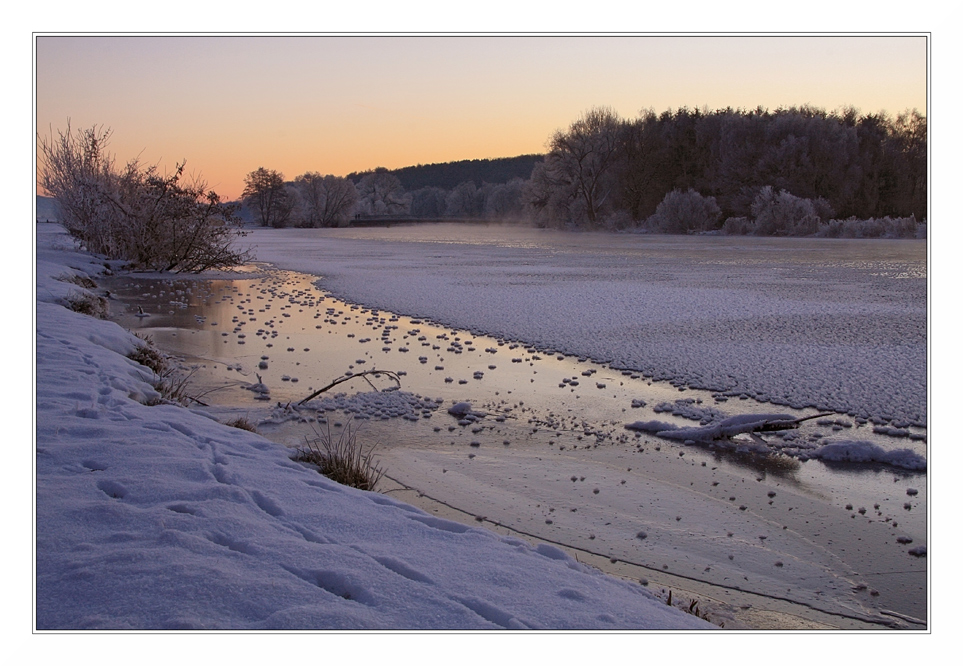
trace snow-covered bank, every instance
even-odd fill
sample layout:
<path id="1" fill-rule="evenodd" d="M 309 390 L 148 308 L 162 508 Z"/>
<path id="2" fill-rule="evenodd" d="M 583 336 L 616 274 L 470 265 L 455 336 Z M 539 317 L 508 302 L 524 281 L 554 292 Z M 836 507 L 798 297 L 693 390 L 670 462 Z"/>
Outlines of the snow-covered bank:
<path id="1" fill-rule="evenodd" d="M 549 545 L 533 547 L 521 541 L 435 517 L 384 496 L 339 486 L 289 458 L 289 451 L 254 434 L 224 426 L 204 414 L 169 405 L 147 406 L 141 403 L 153 395 L 149 371 L 126 358 L 138 340 L 117 325 L 68 310 L 62 302 L 84 287 L 56 279 L 77 274 L 95 275 L 103 265 L 75 251 L 59 227 L 38 224 L 37 274 L 36 628 L 43 629 L 711 629 L 711 625 L 663 604 L 640 586 L 601 575 Z"/>
<path id="2" fill-rule="evenodd" d="M 624 236 L 555 232 L 507 227 L 439 227 L 350 230 L 255 230 L 246 240 L 255 245 L 258 259 L 284 268 L 322 275 L 322 287 L 348 300 L 408 315 L 429 318 L 451 326 L 585 356 L 681 384 L 797 407 L 812 407 L 900 425 L 926 425 L 926 285 L 925 244 L 920 241 L 852 241 L 832 239 L 786 239 Z"/>

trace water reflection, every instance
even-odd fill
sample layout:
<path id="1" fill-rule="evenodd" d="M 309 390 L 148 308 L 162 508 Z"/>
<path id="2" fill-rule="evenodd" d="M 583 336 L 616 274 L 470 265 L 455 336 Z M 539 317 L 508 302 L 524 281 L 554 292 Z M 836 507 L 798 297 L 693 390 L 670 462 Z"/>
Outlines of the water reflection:
<path id="1" fill-rule="evenodd" d="M 784 510 L 758 497 L 762 484 L 781 485 L 827 507 L 825 525 L 848 501 L 858 506 L 880 505 L 879 520 L 899 515 L 900 528 L 925 539 L 925 491 L 911 512 L 901 508 L 907 474 L 866 474 L 863 466 L 806 463 L 784 456 L 695 447 L 654 439 L 640 440 L 624 429 L 625 422 L 651 418 L 690 427 L 700 415 L 771 412 L 773 407 L 750 400 L 728 400 L 707 391 L 686 390 L 601 364 L 514 341 L 471 334 L 419 318 L 404 317 L 334 298 L 314 287 L 312 276 L 263 268 L 256 277 L 232 280 L 173 279 L 129 276 L 113 278 L 104 284 L 114 295 L 112 315 L 124 327 L 151 336 L 160 347 L 181 357 L 185 366 L 194 366 L 198 391 L 214 390 L 204 396 L 213 406 L 233 409 L 258 421 L 261 434 L 293 447 L 316 435 L 317 422 L 327 422 L 337 429 L 360 424 L 369 442 L 404 457 L 423 451 L 439 454 L 453 470 L 460 460 L 487 465 L 507 464 L 519 449 L 536 457 L 546 478 L 557 465 L 572 465 L 602 474 L 619 467 L 619 477 L 646 489 L 647 477 L 690 492 L 693 508 L 703 501 L 776 512 Z M 410 419 L 342 409 L 285 413 L 278 405 L 294 405 L 326 384 L 371 370 L 396 371 L 404 391 L 441 407 L 415 411 Z M 821 544 L 815 520 L 792 523 L 788 509 L 765 520 L 787 525 Z M 475 423 L 461 424 L 446 408 L 462 400 L 486 415 Z M 653 500 L 643 490 L 629 501 L 625 520 L 640 520 L 634 509 Z M 349 395 L 371 389 L 357 378 L 336 388 Z M 269 389 L 270 401 L 259 401 L 247 387 L 261 380 Z M 800 436 L 816 438 L 829 432 L 815 422 L 806 422 Z M 633 523 L 624 529 L 630 540 L 638 532 Z M 722 486 L 711 485 L 709 475 L 720 474 Z M 575 531 L 560 538 L 581 539 Z M 864 427 L 859 436 L 874 437 Z M 528 510 L 513 505 L 515 515 Z M 138 318 L 138 307 L 150 315 Z M 726 559 L 722 551 L 711 556 Z"/>

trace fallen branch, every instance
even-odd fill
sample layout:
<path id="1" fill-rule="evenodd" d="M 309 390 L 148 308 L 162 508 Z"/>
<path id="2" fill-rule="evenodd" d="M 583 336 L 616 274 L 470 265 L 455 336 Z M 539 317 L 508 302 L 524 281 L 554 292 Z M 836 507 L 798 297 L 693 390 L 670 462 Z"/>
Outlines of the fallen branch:
<path id="1" fill-rule="evenodd" d="M 679 440 L 691 440 L 705 442 L 730 438 L 738 434 L 768 432 L 772 432 L 798 428 L 801 423 L 813 419 L 831 415 L 830 413 L 822 413 L 798 419 L 786 414 L 745 414 L 731 417 L 712 425 L 690 428 L 680 428 L 672 424 L 655 421 L 630 423 L 625 425 L 625 429 L 652 433 L 663 438 Z"/>
<path id="2" fill-rule="evenodd" d="M 310 395 L 298 402 L 297 404 L 301 405 L 334 387 L 342 383 L 361 377 L 376 391 L 384 389 L 378 389 L 368 378 L 368 376 L 378 377 L 384 374 L 397 383 L 397 385 L 400 389 L 401 381 L 397 373 L 389 371 L 375 370 L 370 370 L 348 376 L 341 377 L 335 380 L 326 386 L 314 392 Z"/>

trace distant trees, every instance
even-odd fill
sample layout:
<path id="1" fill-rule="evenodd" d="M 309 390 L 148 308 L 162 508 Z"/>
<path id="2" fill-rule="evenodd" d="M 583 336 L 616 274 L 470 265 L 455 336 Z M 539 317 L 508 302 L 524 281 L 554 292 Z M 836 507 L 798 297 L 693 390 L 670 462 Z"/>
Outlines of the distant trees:
<path id="1" fill-rule="evenodd" d="M 455 187 L 446 198 L 445 217 L 452 217 L 475 218 L 481 217 L 484 209 L 484 192 L 478 189 L 473 181 L 466 181 Z"/>
<path id="2" fill-rule="evenodd" d="M 814 234 L 831 216 L 925 220 L 927 211 L 926 118 L 914 110 L 892 118 L 883 114 L 861 116 L 852 108 L 830 113 L 806 105 L 773 111 L 758 108 L 750 111 L 736 110 L 680 109 L 659 114 L 645 109 L 636 120 L 621 120 L 609 109 L 591 109 L 564 131 L 557 131 L 549 138 L 549 151 L 543 163 L 534 166 L 525 203 L 538 225 L 619 229 L 627 223 L 654 230 L 682 232 L 747 229 L 759 234 Z M 683 222 L 673 210 L 698 203 L 696 196 L 713 199 L 720 213 L 709 229 L 705 218 Z"/>
<path id="3" fill-rule="evenodd" d="M 435 164 L 422 164 L 390 170 L 396 176 L 405 190 L 413 193 L 427 187 L 438 188 L 449 192 L 463 182 L 472 181 L 476 183 L 504 184 L 518 177 L 524 180 L 529 178 L 535 163 L 543 161 L 543 155 L 531 154 L 504 158 L 462 160 Z M 345 176 L 356 183 L 369 172 L 355 172 Z"/>
<path id="4" fill-rule="evenodd" d="M 134 269 L 180 272 L 194 272 L 237 265 L 249 259 L 248 253 L 237 251 L 233 244 L 242 233 L 235 206 L 225 203 L 197 177 L 185 183 L 184 174 L 185 162 L 179 163 L 171 175 L 161 174 L 156 166 L 143 167 L 134 159 L 118 170 L 113 157 L 106 149 L 112 132 L 98 127 L 72 132 L 68 121 L 67 129 L 56 136 L 38 137 L 39 184 L 57 203 L 61 224 L 89 250 L 111 258 L 127 260 Z"/>
<path id="5" fill-rule="evenodd" d="M 355 212 L 368 216 L 404 216 L 439 219 L 529 220 L 542 227 L 620 230 L 633 228 L 658 233 L 746 233 L 760 235 L 924 235 L 927 210 L 927 119 L 915 110 L 891 117 L 883 113 L 864 115 L 849 107 L 833 113 L 809 106 L 776 109 L 681 109 L 658 112 L 645 108 L 636 119 L 623 119 L 607 107 L 594 107 L 548 138 L 546 154 L 408 167 L 392 171 L 382 168 L 341 179 L 309 172 L 286 184 L 280 174 L 261 169 L 251 174 L 246 201 L 261 224 L 312 226 L 342 224 Z M 876 220 L 861 226 L 852 220 Z"/>
<path id="6" fill-rule="evenodd" d="M 555 226 L 567 224 L 597 226 L 603 214 L 611 210 L 616 182 L 615 178 L 620 145 L 621 121 L 611 109 L 599 107 L 589 110 L 571 125 L 567 131 L 555 131 L 549 142 L 550 150 L 543 163 L 536 165 L 533 175 L 533 195 L 530 202 L 542 224 Z"/>
<path id="7" fill-rule="evenodd" d="M 262 226 L 281 227 L 287 226 L 295 202 L 285 186 L 283 174 L 277 171 L 260 167 L 247 175 L 245 179 L 245 187 L 242 195 L 244 203 L 253 211 L 257 222 Z"/>
<path id="8" fill-rule="evenodd" d="M 293 184 L 298 196 L 298 201 L 292 214 L 295 225 L 306 227 L 326 227 L 339 226 L 348 222 L 354 214 L 359 200 L 357 189 L 350 180 L 332 175 L 322 175 L 317 172 L 306 172 L 295 179 Z"/>
<path id="9" fill-rule="evenodd" d="M 409 212 L 412 199 L 410 195 L 406 193 L 398 178 L 382 167 L 380 167 L 373 172 L 362 177 L 357 187 L 359 198 L 358 208 L 360 212 L 372 215 L 394 215 L 405 214 Z"/>
<path id="10" fill-rule="evenodd" d="M 413 217 L 420 218 L 442 218 L 445 214 L 447 203 L 448 191 L 440 187 L 429 186 L 417 189 L 411 192 L 411 200 L 410 213 Z"/>
<path id="11" fill-rule="evenodd" d="M 527 188 L 528 181 L 518 178 L 514 178 L 503 184 L 487 184 L 481 189 L 484 195 L 483 216 L 488 219 L 518 220 L 523 218 L 525 203 L 524 199 Z"/>

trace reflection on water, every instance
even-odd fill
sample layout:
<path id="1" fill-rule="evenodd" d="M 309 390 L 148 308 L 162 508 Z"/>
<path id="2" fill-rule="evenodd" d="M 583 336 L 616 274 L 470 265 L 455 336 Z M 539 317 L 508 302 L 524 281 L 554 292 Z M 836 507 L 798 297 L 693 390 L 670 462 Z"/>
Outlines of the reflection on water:
<path id="1" fill-rule="evenodd" d="M 653 381 L 640 374 L 530 346 L 521 342 L 480 336 L 338 300 L 316 288 L 309 275 L 265 269 L 257 278 L 230 280 L 190 280 L 127 277 L 113 279 L 108 287 L 125 308 L 114 308 L 115 317 L 124 327 L 149 334 L 156 344 L 196 367 L 193 380 L 212 405 L 254 406 L 258 394 L 247 389 L 256 382 L 266 385 L 271 404 L 297 403 L 329 383 L 367 371 L 385 370 L 399 373 L 404 390 L 446 404 L 466 400 L 502 417 L 500 427 L 507 429 L 517 422 L 524 431 L 550 430 L 557 437 L 576 436 L 572 448 L 600 442 L 638 442 L 622 428 L 627 421 L 658 420 L 684 426 L 725 415 L 773 412 L 772 406 Z M 775 474 L 792 474 L 800 464 L 786 456 L 721 454 L 733 464 Z M 856 426 L 851 436 L 892 449 L 913 444 Z M 798 433 L 811 443 L 835 434 L 839 426 L 828 427 L 811 420 Z M 338 386 L 337 390 L 352 392 L 370 390 L 361 379 Z M 809 412 L 780 407 L 779 411 L 807 417 Z M 139 316 L 138 307 L 150 316 Z"/>

